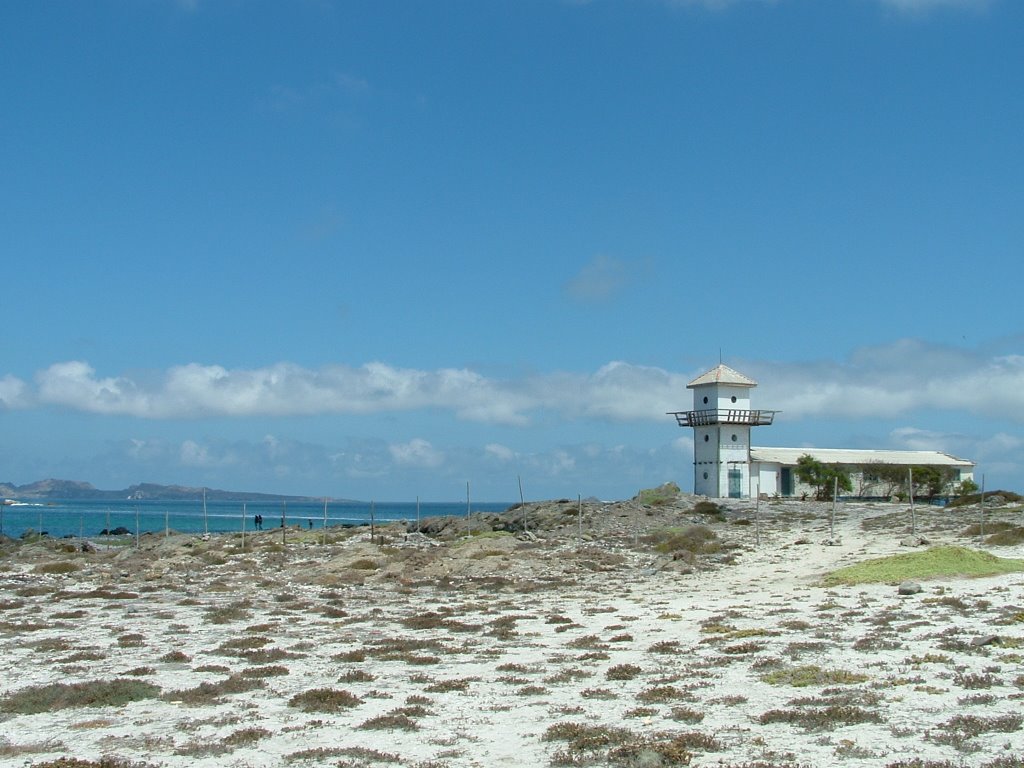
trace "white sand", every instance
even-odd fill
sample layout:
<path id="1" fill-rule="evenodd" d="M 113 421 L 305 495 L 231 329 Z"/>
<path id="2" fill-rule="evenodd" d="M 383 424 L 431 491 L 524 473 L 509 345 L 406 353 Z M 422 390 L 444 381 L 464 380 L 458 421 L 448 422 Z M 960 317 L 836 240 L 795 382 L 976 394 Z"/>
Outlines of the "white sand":
<path id="1" fill-rule="evenodd" d="M 119 707 L 77 707 L 30 715 L 0 715 L 0 765 L 27 766 L 66 755 L 94 761 L 105 755 L 163 766 L 259 766 L 304 765 L 375 765 L 370 752 L 341 754 L 341 748 L 377 750 L 408 766 L 545 766 L 565 743 L 543 740 L 546 728 L 559 722 L 623 727 L 639 734 L 698 732 L 717 739 L 717 748 L 695 752 L 692 765 L 786 764 L 880 766 L 916 758 L 980 766 L 999 757 L 1024 757 L 1024 729 L 949 740 L 954 715 L 990 718 L 1020 714 L 1024 679 L 1024 575 L 923 582 L 923 593 L 901 598 L 893 585 L 823 588 L 816 580 L 835 567 L 898 551 L 909 520 L 899 505 L 841 505 L 836 530 L 842 544 L 826 547 L 828 505 L 762 504 L 762 543 L 754 548 L 754 526 L 722 525 L 716 531 L 743 544 L 735 564 L 683 575 L 667 567 L 625 535 L 591 544 L 623 559 L 613 570 L 592 571 L 570 534 L 527 549 L 510 538 L 473 541 L 474 551 L 433 552 L 429 563 L 358 583 L 370 571 L 350 568 L 354 557 L 381 557 L 362 534 L 328 547 L 294 543 L 285 551 L 191 557 L 184 548 L 117 559 L 104 554 L 72 556 L 84 569 L 67 575 L 36 574 L 33 566 L 60 558 L 52 554 L 8 558 L 0 578 L 0 697 L 36 685 L 112 679 L 144 666 L 152 669 L 129 678 L 155 684 L 166 695 L 260 665 L 217 649 L 232 640 L 264 636 L 263 650 L 281 649 L 294 655 L 270 663 L 287 667 L 287 674 L 265 677 L 265 687 L 197 705 L 151 697 Z M 882 721 L 808 729 L 799 725 L 758 721 L 768 710 L 812 711 L 824 702 L 791 703 L 793 699 L 835 696 Z M 798 687 L 764 681 L 768 671 L 804 665 L 865 674 L 863 683 Z M 292 696 L 321 686 L 347 690 L 363 699 L 360 705 L 338 713 L 305 712 L 288 704 Z M 389 640 L 438 640 L 443 647 L 409 651 L 397 660 L 338 661 L 337 656 Z M 922 511 L 921 528 L 934 543 L 978 544 L 959 536 L 969 513 Z M 426 697 L 428 714 L 412 714 L 418 730 L 365 730 L 360 724 L 407 705 L 408 696 Z M 444 571 L 515 577 L 512 584 L 459 581 L 441 586 L 415 577 Z M 462 623 L 411 630 L 403 621 L 430 611 Z M 211 622 L 211 609 L 247 605 L 244 615 L 222 624 Z M 517 585 L 546 574 L 569 579 L 563 586 L 520 589 Z M 683 698 L 645 703 L 645 691 L 672 685 Z M 860 520 L 895 514 L 898 525 L 865 532 Z M 132 591 L 137 597 L 73 597 L 94 588 Z M 608 670 L 630 664 L 640 668 L 633 679 L 608 679 Z M 673 720 L 673 707 L 702 714 L 698 723 Z M 372 674 L 372 681 L 339 682 L 339 677 L 356 669 Z M 1020 546 L 991 549 L 1001 556 L 1024 557 Z M 428 690 L 445 681 L 462 681 L 463 690 Z M 296 760 L 296 753 L 319 748 L 325 752 L 309 761 Z M 436 657 L 435 664 L 409 663 L 409 654 Z M 1001 642 L 975 647 L 971 639 L 995 635 Z M 190 657 L 183 663 L 161 659 L 177 649 Z M 730 505 L 739 514 L 753 514 L 750 502 Z M 31 585 L 50 588 L 42 595 L 23 594 Z M 247 741 L 241 730 L 263 729 Z"/>

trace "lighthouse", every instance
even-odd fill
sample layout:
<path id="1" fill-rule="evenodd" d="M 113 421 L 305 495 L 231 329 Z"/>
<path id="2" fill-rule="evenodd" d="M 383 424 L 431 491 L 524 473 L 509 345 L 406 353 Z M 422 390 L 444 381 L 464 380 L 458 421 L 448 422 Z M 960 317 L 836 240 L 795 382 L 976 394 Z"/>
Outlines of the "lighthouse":
<path id="1" fill-rule="evenodd" d="M 771 424 L 776 411 L 750 409 L 750 392 L 758 383 L 722 363 L 688 383 L 687 388 L 693 390 L 693 410 L 672 412 L 680 427 L 691 427 L 694 431 L 694 494 L 712 497 L 747 498 L 758 491 L 751 484 L 751 427 Z"/>

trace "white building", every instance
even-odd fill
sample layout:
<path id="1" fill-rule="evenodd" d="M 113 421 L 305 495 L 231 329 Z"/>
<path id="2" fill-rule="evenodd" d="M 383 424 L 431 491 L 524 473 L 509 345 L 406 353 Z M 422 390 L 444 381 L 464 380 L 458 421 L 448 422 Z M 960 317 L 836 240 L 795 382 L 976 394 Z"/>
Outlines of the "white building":
<path id="1" fill-rule="evenodd" d="M 748 498 L 759 494 L 789 496 L 802 495 L 813 490 L 797 482 L 795 468 L 800 457 L 808 454 L 821 463 L 839 465 L 850 474 L 856 495 L 873 496 L 884 495 L 886 490 L 874 475 L 871 467 L 878 465 L 905 467 L 940 467 L 951 475 L 951 486 L 973 478 L 974 463 L 937 451 L 907 451 L 752 447 L 751 428 L 771 424 L 777 411 L 751 409 L 750 393 L 757 382 L 722 364 L 691 381 L 686 387 L 693 390 L 693 410 L 672 413 L 680 426 L 694 428 L 694 493 L 714 498 Z"/>

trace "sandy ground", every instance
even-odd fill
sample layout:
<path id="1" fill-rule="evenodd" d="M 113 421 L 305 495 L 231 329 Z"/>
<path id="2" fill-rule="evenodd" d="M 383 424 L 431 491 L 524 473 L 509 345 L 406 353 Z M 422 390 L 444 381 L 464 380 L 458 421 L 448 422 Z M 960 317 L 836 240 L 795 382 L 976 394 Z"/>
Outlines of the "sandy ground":
<path id="1" fill-rule="evenodd" d="M 726 766 L 1024 765 L 1024 575 L 923 582 L 920 594 L 901 597 L 894 585 L 820 586 L 823 573 L 871 557 L 901 552 L 912 521 L 905 505 L 840 503 L 830 546 L 830 505 L 807 502 L 760 503 L 735 501 L 719 519 L 694 514 L 692 496 L 665 507 L 589 504 L 578 519 L 574 502 L 547 506 L 532 535 L 457 535 L 441 540 L 390 527 L 371 542 L 369 531 L 266 531 L 253 538 L 160 536 L 84 553 L 64 541 L 23 544 L 0 561 L 0 765 L 33 766 L 64 757 L 166 766 L 387 765 L 418 766 L 673 765 Z M 116 706 L 77 706 L 56 700 L 35 714 L 20 706 L 39 685 L 80 684 L 79 691 L 113 679 L 150 684 L 143 698 Z M 1004 557 L 1024 557 L 1024 546 L 988 547 L 963 533 L 979 514 L 976 507 L 963 510 L 918 509 L 918 530 L 931 544 L 952 543 L 982 548 Z M 701 523 L 716 535 L 706 554 L 673 558 L 656 550 L 668 532 Z M 1018 506 L 989 512 L 989 518 L 1024 523 Z"/>

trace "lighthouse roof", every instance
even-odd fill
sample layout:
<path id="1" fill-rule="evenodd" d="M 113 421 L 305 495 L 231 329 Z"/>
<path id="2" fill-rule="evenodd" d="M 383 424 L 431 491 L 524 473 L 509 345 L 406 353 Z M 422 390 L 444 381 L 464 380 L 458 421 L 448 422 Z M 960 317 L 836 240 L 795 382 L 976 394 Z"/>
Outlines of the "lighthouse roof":
<path id="1" fill-rule="evenodd" d="M 689 383 L 686 388 L 693 388 L 704 385 L 715 384 L 726 384 L 736 386 L 755 387 L 758 383 L 750 378 L 742 374 L 723 364 L 719 364 L 718 366 L 706 372 Z"/>

